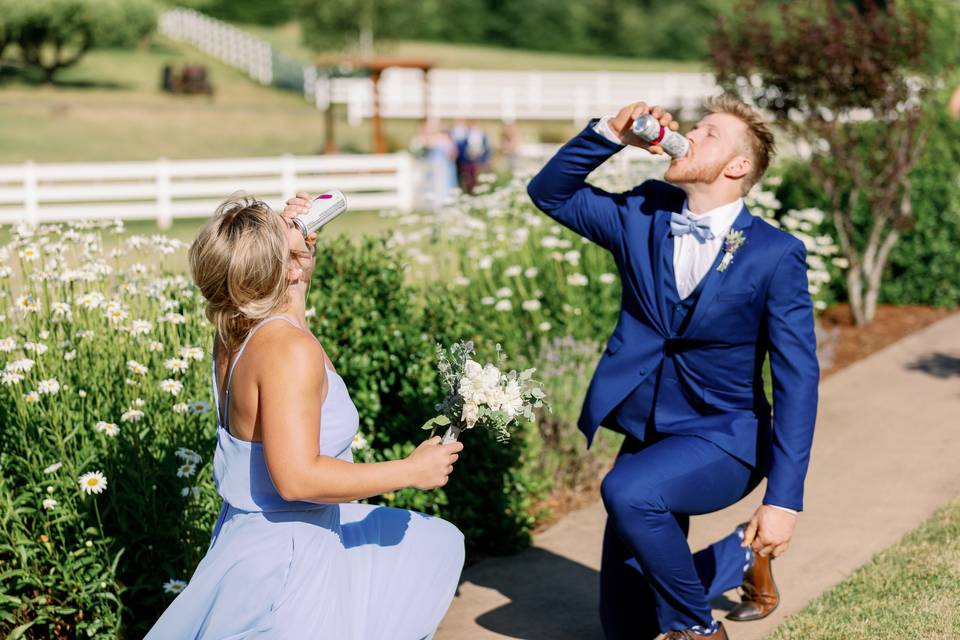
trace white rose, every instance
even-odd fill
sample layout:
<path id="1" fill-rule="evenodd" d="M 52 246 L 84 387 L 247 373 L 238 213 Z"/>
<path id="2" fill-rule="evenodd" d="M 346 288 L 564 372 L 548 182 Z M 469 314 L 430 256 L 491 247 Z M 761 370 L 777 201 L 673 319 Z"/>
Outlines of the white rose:
<path id="1" fill-rule="evenodd" d="M 473 427 L 479 417 L 479 408 L 477 404 L 470 402 L 464 403 L 464 405 L 461 417 L 467 428 Z"/>

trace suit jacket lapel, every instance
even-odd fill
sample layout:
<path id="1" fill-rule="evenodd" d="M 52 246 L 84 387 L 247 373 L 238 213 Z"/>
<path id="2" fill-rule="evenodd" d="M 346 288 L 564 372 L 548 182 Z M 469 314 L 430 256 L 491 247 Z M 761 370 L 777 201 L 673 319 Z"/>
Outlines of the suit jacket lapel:
<path id="1" fill-rule="evenodd" d="M 736 272 L 736 256 L 726 270 L 722 271 L 717 270 L 722 257 L 726 253 L 725 248 L 722 246 L 710 269 L 704 277 L 703 287 L 699 299 L 693 309 L 693 314 L 683 335 L 688 336 L 692 335 L 700 322 L 719 292 L 722 284 L 731 271 Z M 750 242 L 748 230 L 752 223 L 754 218 L 745 203 L 730 229 L 735 230 L 744 230 L 745 244 Z M 742 246 L 739 251 L 743 250 Z"/>

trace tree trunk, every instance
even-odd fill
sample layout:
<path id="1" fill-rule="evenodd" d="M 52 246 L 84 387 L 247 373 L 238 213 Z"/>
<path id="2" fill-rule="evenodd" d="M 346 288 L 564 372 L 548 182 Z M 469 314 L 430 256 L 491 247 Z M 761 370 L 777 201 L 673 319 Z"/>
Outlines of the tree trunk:
<path id="1" fill-rule="evenodd" d="M 862 326 L 868 324 L 869 320 L 866 319 L 863 289 L 863 277 L 860 265 L 851 265 L 851 267 L 847 272 L 847 290 L 851 311 L 855 326 Z"/>

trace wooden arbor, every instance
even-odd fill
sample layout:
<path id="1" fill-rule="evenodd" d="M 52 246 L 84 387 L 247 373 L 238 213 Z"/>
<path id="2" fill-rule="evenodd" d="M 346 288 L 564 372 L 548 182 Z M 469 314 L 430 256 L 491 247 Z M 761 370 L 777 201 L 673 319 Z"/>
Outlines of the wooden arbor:
<path id="1" fill-rule="evenodd" d="M 366 72 L 372 80 L 372 103 L 373 149 L 374 153 L 386 153 L 387 149 L 384 137 L 381 110 L 379 82 L 383 71 L 390 67 L 412 68 L 421 69 L 424 74 L 423 92 L 422 96 L 424 119 L 429 116 L 429 107 L 430 103 L 428 73 L 433 66 L 433 61 L 391 57 L 374 57 L 370 58 L 348 58 L 341 61 L 341 67 L 346 66 L 352 67 L 356 71 Z M 328 116 L 328 127 L 332 125 L 332 118 Z"/>

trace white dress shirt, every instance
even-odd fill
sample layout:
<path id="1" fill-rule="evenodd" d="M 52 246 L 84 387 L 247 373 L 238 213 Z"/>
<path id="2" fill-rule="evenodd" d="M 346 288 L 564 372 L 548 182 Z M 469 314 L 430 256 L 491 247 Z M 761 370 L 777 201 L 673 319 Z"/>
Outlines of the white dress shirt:
<path id="1" fill-rule="evenodd" d="M 710 217 L 710 229 L 714 237 L 701 243 L 692 233 L 687 233 L 674 238 L 673 262 L 676 286 L 681 299 L 687 298 L 707 273 L 724 244 L 724 236 L 730 228 L 743 207 L 743 198 L 737 198 L 736 200 L 699 214 L 689 210 L 685 199 L 681 212 L 696 220 L 705 215 Z M 595 131 L 615 143 L 624 146 L 617 135 L 608 127 L 608 121 L 612 116 L 608 115 L 600 119 L 594 127 Z M 796 510 L 776 505 L 767 505 L 796 514 Z"/>

